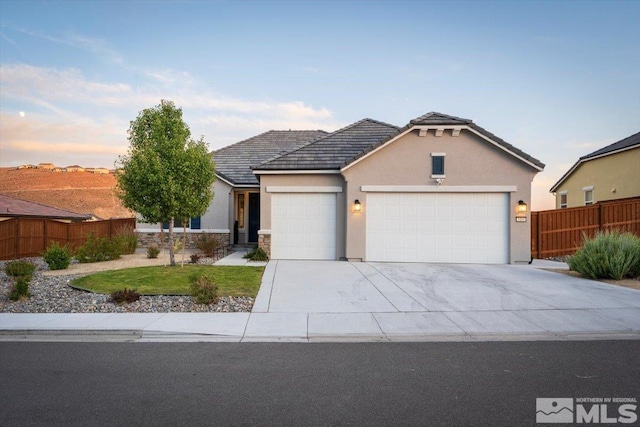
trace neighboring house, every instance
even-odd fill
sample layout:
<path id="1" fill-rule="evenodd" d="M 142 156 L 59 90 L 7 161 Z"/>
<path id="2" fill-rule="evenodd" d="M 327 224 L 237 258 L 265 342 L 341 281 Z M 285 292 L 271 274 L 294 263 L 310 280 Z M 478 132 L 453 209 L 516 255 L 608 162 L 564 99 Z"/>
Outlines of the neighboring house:
<path id="1" fill-rule="evenodd" d="M 190 232 L 217 233 L 234 243 L 233 224 L 238 221 L 237 242 L 257 243 L 269 253 L 272 259 L 307 259 L 409 262 L 499 263 L 529 262 L 530 258 L 530 224 L 522 221 L 529 216 L 525 205 L 530 204 L 531 182 L 545 165 L 469 120 L 439 113 L 429 113 L 411 121 L 403 128 L 370 119 L 364 119 L 332 133 L 300 131 L 268 132 L 214 152 L 218 179 L 214 185 L 215 197 L 211 207 Z"/>
<path id="2" fill-rule="evenodd" d="M 640 196 L 640 132 L 579 158 L 577 162 L 558 180 L 550 190 L 555 196 L 557 209 L 589 205 L 602 201 L 621 199 Z"/>
<path id="3" fill-rule="evenodd" d="M 86 221 L 92 219 L 91 215 L 78 214 L 53 207 L 14 198 L 6 195 L 0 194 L 0 221 L 15 218 L 25 218 L 52 219 L 70 222 Z"/>

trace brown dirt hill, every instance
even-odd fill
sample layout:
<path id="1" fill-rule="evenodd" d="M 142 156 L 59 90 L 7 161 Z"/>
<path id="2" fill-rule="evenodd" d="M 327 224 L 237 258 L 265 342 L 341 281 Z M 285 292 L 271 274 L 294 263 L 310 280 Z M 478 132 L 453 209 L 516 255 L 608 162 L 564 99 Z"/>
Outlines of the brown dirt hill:
<path id="1" fill-rule="evenodd" d="M 116 182 L 114 174 L 97 174 L 89 172 L 53 172 L 49 170 L 33 169 L 0 168 L 0 192 L 9 196 L 50 206 L 82 214 L 90 214 L 101 219 L 133 217 L 133 213 L 124 207 L 114 193 Z"/>

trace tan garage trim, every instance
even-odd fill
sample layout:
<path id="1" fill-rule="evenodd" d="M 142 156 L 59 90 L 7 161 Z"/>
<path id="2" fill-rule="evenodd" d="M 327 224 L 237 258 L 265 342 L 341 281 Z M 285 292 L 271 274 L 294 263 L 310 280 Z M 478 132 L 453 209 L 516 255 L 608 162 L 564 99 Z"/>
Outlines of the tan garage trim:
<path id="1" fill-rule="evenodd" d="M 400 185 L 364 185 L 360 187 L 362 192 L 372 192 L 411 193 L 508 193 L 517 191 L 517 186 L 436 186 L 432 185 L 426 186 Z"/>
<path id="2" fill-rule="evenodd" d="M 336 186 L 267 186 L 265 191 L 268 193 L 339 193 L 343 192 L 342 187 Z"/>

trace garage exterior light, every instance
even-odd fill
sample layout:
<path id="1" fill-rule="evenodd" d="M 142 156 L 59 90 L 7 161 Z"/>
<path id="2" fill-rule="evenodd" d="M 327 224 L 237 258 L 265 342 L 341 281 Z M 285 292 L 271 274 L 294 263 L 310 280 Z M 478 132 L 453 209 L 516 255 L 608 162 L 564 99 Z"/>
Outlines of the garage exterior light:
<path id="1" fill-rule="evenodd" d="M 353 209 L 354 212 L 360 212 L 362 211 L 362 207 L 361 203 L 357 198 L 354 202 Z"/>
<path id="2" fill-rule="evenodd" d="M 526 203 L 522 200 L 519 200 L 517 205 L 516 206 L 516 222 L 526 222 L 526 216 L 528 207 Z"/>

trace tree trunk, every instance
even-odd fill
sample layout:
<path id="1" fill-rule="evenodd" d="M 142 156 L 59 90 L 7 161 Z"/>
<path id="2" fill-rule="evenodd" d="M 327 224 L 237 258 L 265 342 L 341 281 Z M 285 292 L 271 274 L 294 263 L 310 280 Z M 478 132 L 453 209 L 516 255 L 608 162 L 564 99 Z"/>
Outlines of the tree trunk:
<path id="1" fill-rule="evenodd" d="M 182 254 L 181 267 L 185 266 L 184 265 L 184 263 L 186 244 L 186 226 L 188 219 L 184 219 L 183 222 L 183 237 Z"/>
<path id="2" fill-rule="evenodd" d="M 169 248 L 170 262 L 170 266 L 174 266 L 176 265 L 175 261 L 174 244 L 174 237 L 173 232 L 174 220 L 172 217 L 169 222 L 169 245 L 168 243 Z"/>

